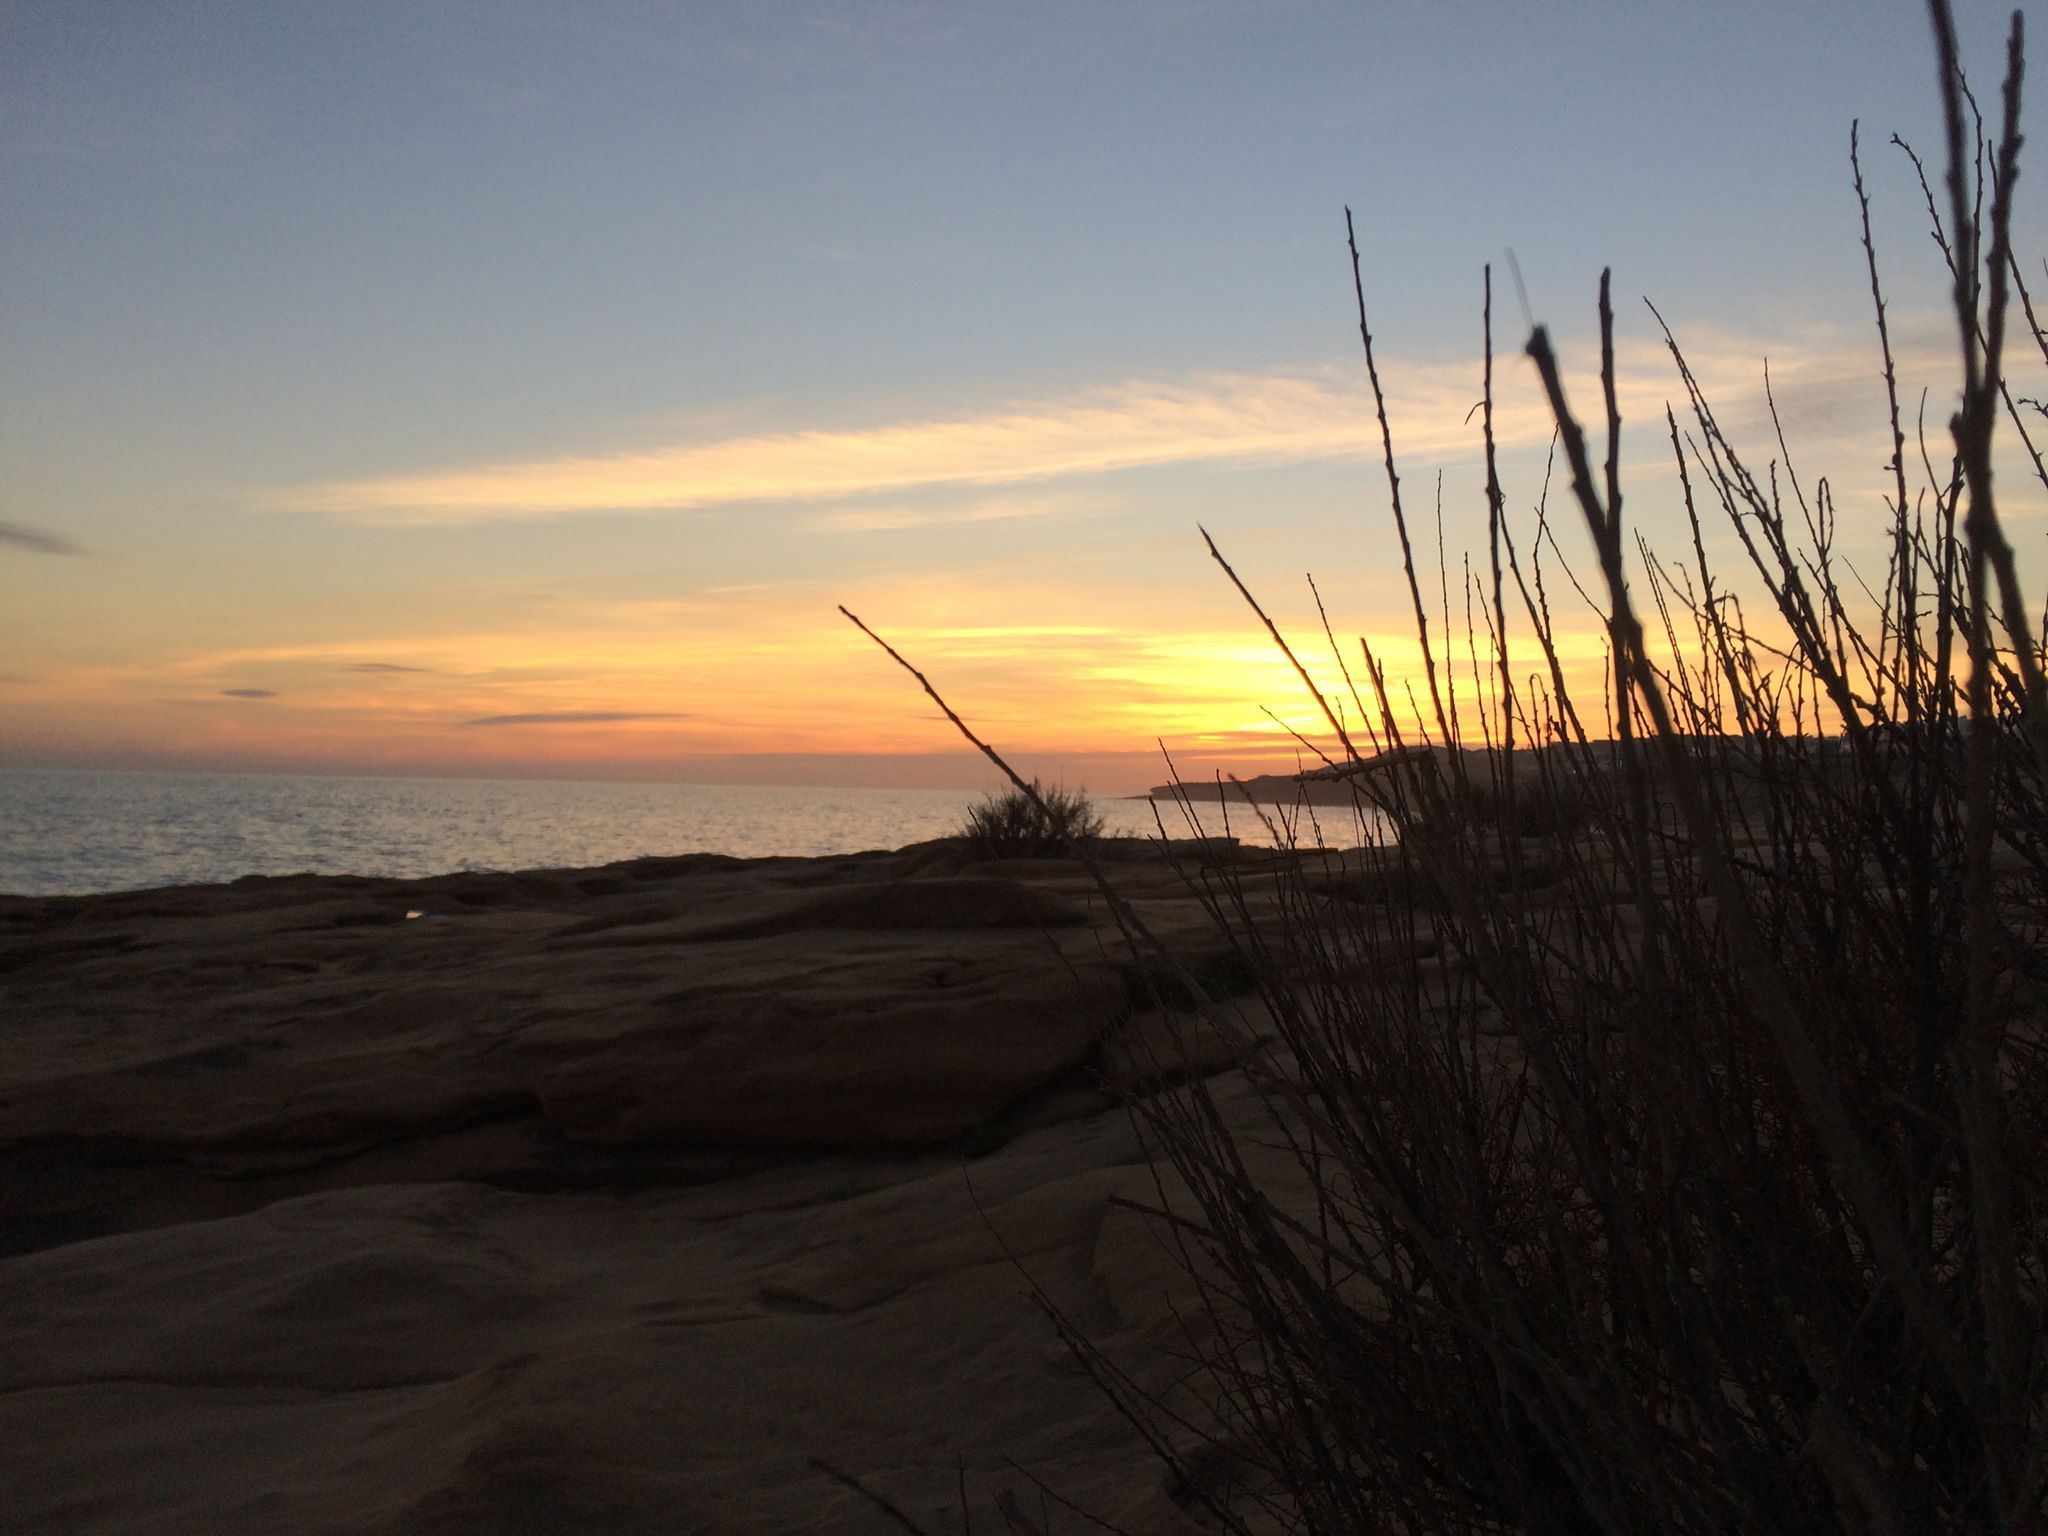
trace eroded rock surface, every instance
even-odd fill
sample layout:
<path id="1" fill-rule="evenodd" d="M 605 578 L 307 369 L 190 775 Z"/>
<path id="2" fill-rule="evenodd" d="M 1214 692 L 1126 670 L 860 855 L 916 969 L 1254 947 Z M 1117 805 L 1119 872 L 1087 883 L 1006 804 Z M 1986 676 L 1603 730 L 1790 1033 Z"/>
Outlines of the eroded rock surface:
<path id="1" fill-rule="evenodd" d="M 0 899 L 0 1492 L 10 1529 L 89 1532 L 849 1531 L 894 1529 L 886 1517 L 810 1465 L 818 1457 L 859 1476 L 936 1532 L 959 1529 L 958 1458 L 977 1522 L 1001 1528 L 990 1502 L 1023 1465 L 1066 1496 L 1136 1530 L 1184 1528 L 1150 1455 L 1072 1362 L 1028 1293 L 1033 1287 L 1164 1388 L 1178 1268 L 1128 1202 L 1158 1197 L 1129 1121 L 1098 1085 L 1106 1038 L 1145 1039 L 1144 999 L 1097 889 L 1076 865 L 968 867 L 955 849 L 825 860 L 650 859 L 603 869 L 389 881 L 304 877 L 81 899 Z M 1178 872 L 1141 858 L 1111 872 L 1123 895 L 1190 956 L 1218 942 Z M 1212 1041 L 1189 1070 L 1227 1071 L 1231 1053 Z"/>

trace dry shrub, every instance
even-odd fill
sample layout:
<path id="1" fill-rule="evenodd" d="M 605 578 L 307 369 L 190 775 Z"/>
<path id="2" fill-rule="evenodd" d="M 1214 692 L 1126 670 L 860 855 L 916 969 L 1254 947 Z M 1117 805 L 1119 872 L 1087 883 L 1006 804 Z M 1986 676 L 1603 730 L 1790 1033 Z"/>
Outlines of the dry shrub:
<path id="1" fill-rule="evenodd" d="M 1608 283 L 1600 284 L 1606 460 L 1596 471 L 1543 329 L 1527 345 L 1553 406 L 1573 499 L 1593 538 L 1613 669 L 1606 699 L 1588 709 L 1568 689 L 1534 544 L 1518 546 L 1492 466 L 1490 320 L 1485 409 L 1491 533 L 1468 666 L 1489 690 L 1478 751 L 1421 752 L 1369 647 L 1353 697 L 1362 747 L 1326 702 L 1340 776 L 1401 832 L 1363 875 L 1304 854 L 1267 892 L 1279 916 L 1251 922 L 1244 887 L 1211 886 L 1214 914 L 1251 960 L 1277 1040 L 1252 1066 L 1263 1118 L 1250 1128 L 1201 1083 L 1133 1105 L 1156 1150 L 1190 1192 L 1162 1223 L 1206 1297 L 1186 1339 L 1194 1390 L 1158 1397 L 1070 1328 L 1068 1337 L 1171 1464 L 1186 1497 L 1227 1528 L 1325 1531 L 2021 1531 L 2041 1528 L 2048 1470 L 2048 1250 L 2042 1182 L 2048 1163 L 2048 846 L 2043 659 L 1992 498 L 1990 440 L 1999 416 L 2028 429 L 2002 378 L 2005 308 L 2015 294 L 2048 361 L 2009 242 L 2021 60 L 2015 14 L 2000 137 L 1974 145 L 1946 7 L 1934 6 L 1953 167 L 1946 221 L 1965 374 L 1951 452 L 1912 496 L 1895 383 L 1887 579 L 1867 592 L 1836 554 L 1832 493 L 1779 462 L 1754 472 L 1670 343 L 1689 409 L 1664 423 L 1694 531 L 1688 559 L 1666 563 L 1624 529 Z M 1429 674 L 1420 713 L 1436 741 L 1461 741 L 1408 536 L 1388 437 L 1388 484 Z M 1701 519 L 1719 515 L 1737 534 L 1769 618 L 1753 623 L 1708 561 Z M 1250 1145 L 1291 1149 L 1288 1188 L 1251 1176 Z M 1865 238 L 1886 380 L 1895 378 L 1867 216 Z M 1663 640 L 1653 651 L 1628 581 L 1634 568 Z"/>
<path id="2" fill-rule="evenodd" d="M 1997 138 L 1975 137 L 1945 0 L 1933 0 L 1950 169 L 1936 234 L 1949 258 L 1964 376 L 1949 452 L 1909 455 L 1867 212 L 1863 226 L 1894 447 L 1884 580 L 1866 588 L 1838 555 L 1832 491 L 1779 460 L 1753 470 L 1670 343 L 1687 407 L 1663 423 L 1693 531 L 1686 559 L 1664 560 L 1624 527 L 1608 282 L 1600 290 L 1606 462 L 1596 469 L 1542 328 L 1527 343 L 1555 413 L 1572 499 L 1596 550 L 1612 668 L 1602 700 L 1574 698 L 1552 624 L 1542 527 L 1518 541 L 1493 464 L 1490 287 L 1484 401 L 1489 543 L 1469 591 L 1475 639 L 1453 659 L 1430 624 L 1381 409 L 1389 492 L 1425 662 L 1418 733 L 1368 645 L 1351 698 L 1362 746 L 1319 693 L 1336 745 L 1326 774 L 1355 786 L 1362 826 L 1397 829 L 1371 860 L 1320 854 L 1194 875 L 1272 1020 L 1249 1065 L 1257 1124 L 1199 1071 L 1131 1105 L 1161 1163 L 1160 1227 L 1198 1288 L 1180 1384 L 1162 1393 L 1055 1314 L 1085 1366 L 1160 1452 L 1189 1511 L 1233 1531 L 2028 1531 L 2042 1528 L 2048 1474 L 2048 822 L 2042 638 L 2023 603 L 1992 493 L 1991 438 L 2001 415 L 2024 440 L 2030 406 L 2006 393 L 2003 348 L 2011 299 L 2048 363 L 2010 240 L 2022 50 L 2015 14 Z M 1732 528 L 1748 562 L 1739 587 L 1712 569 L 1703 522 Z M 1461 727 L 1447 683 L 1456 658 L 1482 686 Z M 1227 1009 L 1198 1003 L 1187 1031 L 1232 1029 Z M 1138 952 L 1175 971 L 1127 913 Z M 1380 394 L 1360 286 L 1360 337 Z M 1654 650 L 1635 594 L 1654 607 Z"/>
<path id="3" fill-rule="evenodd" d="M 1059 787 L 1047 788 L 1034 777 L 1027 792 L 1021 788 L 990 794 L 970 809 L 962 835 L 976 854 L 989 859 L 1053 857 L 1071 853 L 1078 841 L 1101 838 L 1106 823 L 1084 791 L 1069 792 Z"/>

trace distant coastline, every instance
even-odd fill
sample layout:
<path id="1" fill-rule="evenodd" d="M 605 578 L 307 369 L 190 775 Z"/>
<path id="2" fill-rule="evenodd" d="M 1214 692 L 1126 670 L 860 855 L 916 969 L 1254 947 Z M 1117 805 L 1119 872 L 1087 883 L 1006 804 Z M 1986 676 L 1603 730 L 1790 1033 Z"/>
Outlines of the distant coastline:
<path id="1" fill-rule="evenodd" d="M 1348 781 L 1301 780 L 1292 775 L 1258 775 L 1251 778 L 1201 781 L 1182 781 L 1153 787 L 1139 799 L 1155 801 L 1185 800 L 1195 803 L 1248 802 L 1256 804 L 1283 805 L 1352 806 L 1357 796 Z"/>

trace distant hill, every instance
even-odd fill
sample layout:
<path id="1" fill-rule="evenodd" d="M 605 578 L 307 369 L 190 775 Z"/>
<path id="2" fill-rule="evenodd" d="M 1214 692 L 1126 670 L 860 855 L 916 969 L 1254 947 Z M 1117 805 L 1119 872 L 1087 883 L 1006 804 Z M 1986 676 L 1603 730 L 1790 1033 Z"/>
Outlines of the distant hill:
<path id="1" fill-rule="evenodd" d="M 1377 755 L 1367 764 L 1315 769 L 1299 774 L 1265 774 L 1239 780 L 1185 781 L 1152 787 L 1145 798 L 1164 801 L 1183 796 L 1196 803 L 1216 803 L 1224 799 L 1264 804 L 1352 805 L 1354 798 L 1353 782 L 1360 772 L 1390 771 L 1397 763 L 1425 756 L 1433 756 L 1446 776 L 1451 772 L 1451 757 L 1459 750 L 1437 746 L 1410 746 Z M 1517 780 L 1529 779 L 1541 771 L 1541 761 L 1562 750 L 1568 754 L 1563 773 L 1576 775 L 1589 760 L 1597 771 L 1611 771 L 1619 761 L 1619 744 L 1600 740 L 1583 749 L 1549 744 L 1534 748 L 1523 746 L 1516 753 Z M 1486 780 L 1493 770 L 1483 749 L 1463 749 L 1468 775 Z M 1654 744 L 1638 741 L 1636 751 L 1653 756 Z M 1694 741 L 1696 751 L 1702 744 L 1701 738 Z"/>
<path id="2" fill-rule="evenodd" d="M 1347 806 L 1353 803 L 1354 791 L 1348 783 L 1329 780 L 1300 780 L 1291 775 L 1261 775 L 1239 781 L 1191 781 L 1152 787 L 1146 797 L 1155 800 L 1172 800 L 1182 798 L 1194 803 L 1217 803 L 1225 799 L 1263 804 L 1301 804 Z"/>

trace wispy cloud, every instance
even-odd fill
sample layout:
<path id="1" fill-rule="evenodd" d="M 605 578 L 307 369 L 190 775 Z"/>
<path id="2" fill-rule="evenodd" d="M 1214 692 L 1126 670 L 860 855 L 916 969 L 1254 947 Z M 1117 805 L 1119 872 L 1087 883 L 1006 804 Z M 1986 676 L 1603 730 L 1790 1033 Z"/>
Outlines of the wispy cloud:
<path id="1" fill-rule="evenodd" d="M 343 669 L 352 673 L 381 675 L 398 674 L 429 674 L 433 669 L 419 666 L 382 662 L 363 662 L 345 665 Z"/>
<path id="2" fill-rule="evenodd" d="M 1011 496 L 932 506 L 898 505 L 841 508 L 825 511 L 810 519 L 810 526 L 822 531 L 858 533 L 892 531 L 1078 516 L 1105 510 L 1102 498 L 1047 495 Z"/>
<path id="3" fill-rule="evenodd" d="M 1358 392 L 1335 375 L 1206 376 L 1184 384 L 1132 382 L 1060 400 L 977 416 L 905 422 L 864 430 L 819 430 L 737 437 L 606 457 L 569 457 L 340 483 L 307 489 L 285 498 L 288 506 L 369 521 L 439 523 L 612 511 L 679 510 L 767 500 L 825 500 L 927 487 L 999 485 L 1174 462 L 1310 458 L 1368 451 Z"/>
<path id="4" fill-rule="evenodd" d="M 465 727 L 492 727 L 542 725 L 571 725 L 683 720 L 693 717 L 680 712 L 562 711 L 558 712 L 495 715 L 475 718 L 460 723 Z"/>
<path id="5" fill-rule="evenodd" d="M 1373 402 L 1355 369 L 1322 369 L 1260 374 L 1199 374 L 1179 381 L 1135 380 L 990 412 L 913 419 L 880 426 L 730 435 L 605 456 L 572 455 L 313 485 L 283 494 L 284 507 L 383 524 L 452 524 L 597 513 L 679 511 L 767 501 L 833 502 L 898 495 L 901 505 L 834 508 L 813 516 L 813 527 L 865 531 L 1070 513 L 1089 508 L 1054 491 L 957 499 L 957 492 L 1174 464 L 1289 463 L 1380 455 Z M 1477 358 L 1450 362 L 1383 362 L 1389 414 L 1403 461 L 1429 464 L 1476 453 Z M 1817 332 L 1772 352 L 1781 403 L 1793 404 L 1870 375 L 1870 359 L 1839 336 Z M 1746 422 L 1760 407 L 1762 348 L 1748 339 L 1702 331 L 1687 342 L 1695 372 L 1730 418 Z M 1624 412 L 1637 421 L 1652 422 L 1681 390 L 1661 343 L 1639 337 L 1619 348 Z M 1503 448 L 1547 442 L 1552 424 L 1530 371 L 1505 358 L 1496 374 L 1495 435 Z"/>
<path id="6" fill-rule="evenodd" d="M 245 700 L 264 700 L 278 697 L 276 690 L 250 687 L 219 690 L 221 697 Z"/>
<path id="7" fill-rule="evenodd" d="M 39 553 L 63 556 L 78 556 L 85 552 L 73 541 L 56 534 L 5 521 L 0 521 L 0 544 Z"/>

